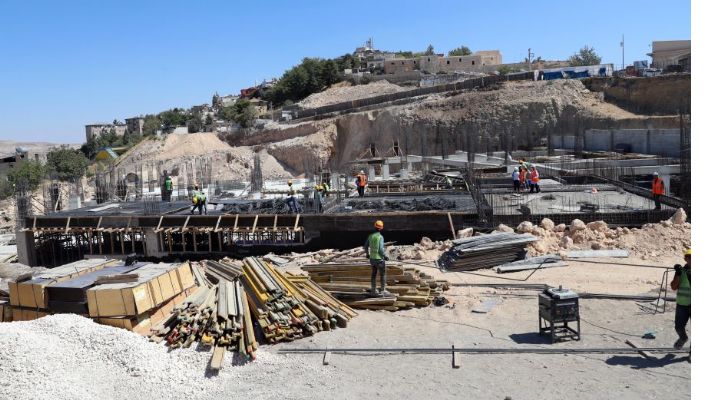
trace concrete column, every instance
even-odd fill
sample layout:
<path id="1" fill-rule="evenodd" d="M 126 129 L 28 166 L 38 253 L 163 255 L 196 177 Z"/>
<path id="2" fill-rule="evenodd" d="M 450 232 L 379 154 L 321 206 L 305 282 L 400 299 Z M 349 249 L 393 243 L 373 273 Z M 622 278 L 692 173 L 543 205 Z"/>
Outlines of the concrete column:
<path id="1" fill-rule="evenodd" d="M 374 179 L 376 176 L 375 171 L 375 167 L 373 164 L 369 164 L 368 167 L 368 180 L 374 180 Z"/>
<path id="2" fill-rule="evenodd" d="M 665 174 L 659 173 L 659 177 L 663 182 L 665 187 L 666 193 L 667 194 L 671 193 L 670 192 L 671 175 L 669 174 Z"/>
<path id="3" fill-rule="evenodd" d="M 34 232 L 21 231 L 18 229 L 16 229 L 16 244 L 18 259 L 19 263 L 29 266 L 37 266 L 37 263 L 34 245 Z"/>
<path id="4" fill-rule="evenodd" d="M 382 166 L 382 176 L 385 180 L 389 179 L 389 165 L 387 161 L 385 160 Z"/>
<path id="5" fill-rule="evenodd" d="M 160 250 L 160 233 L 153 232 L 153 229 L 144 229 L 144 255 L 147 257 L 161 257 L 164 255 Z"/>

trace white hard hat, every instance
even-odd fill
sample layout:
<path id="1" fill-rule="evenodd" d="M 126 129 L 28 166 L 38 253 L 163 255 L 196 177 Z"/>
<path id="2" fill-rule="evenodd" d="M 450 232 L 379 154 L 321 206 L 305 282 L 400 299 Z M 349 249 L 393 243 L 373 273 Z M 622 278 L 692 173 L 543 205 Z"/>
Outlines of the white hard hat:
<path id="1" fill-rule="evenodd" d="M 363 169 L 362 171 L 361 169 L 360 174 L 364 174 L 365 173 Z"/>
<path id="2" fill-rule="evenodd" d="M 654 172 L 653 175 L 654 176 L 658 176 L 659 175 L 658 172 Z"/>

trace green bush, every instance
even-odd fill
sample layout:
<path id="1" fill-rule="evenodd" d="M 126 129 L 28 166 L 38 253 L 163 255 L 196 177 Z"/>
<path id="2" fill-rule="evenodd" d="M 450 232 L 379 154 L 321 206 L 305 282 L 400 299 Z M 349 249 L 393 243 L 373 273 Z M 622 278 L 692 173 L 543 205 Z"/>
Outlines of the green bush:
<path id="1" fill-rule="evenodd" d="M 87 158 L 81 151 L 73 149 L 67 146 L 63 146 L 52 148 L 47 154 L 47 162 L 46 167 L 48 172 L 59 179 L 65 181 L 79 179 L 85 175 L 89 162 Z"/>

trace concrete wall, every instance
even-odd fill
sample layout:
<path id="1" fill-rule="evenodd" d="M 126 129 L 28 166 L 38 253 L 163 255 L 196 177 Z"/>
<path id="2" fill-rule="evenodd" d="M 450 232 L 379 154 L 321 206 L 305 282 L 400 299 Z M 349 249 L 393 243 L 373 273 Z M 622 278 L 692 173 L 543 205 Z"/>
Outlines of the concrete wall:
<path id="1" fill-rule="evenodd" d="M 665 156 L 676 157 L 680 157 L 680 133 L 679 129 L 616 129 L 612 130 L 590 129 L 585 131 L 583 139 L 583 149 L 589 151 L 612 151 L 617 144 L 630 144 L 632 152 Z M 552 135 L 552 145 L 557 148 L 570 149 L 575 149 L 575 136 L 571 135 Z"/>
<path id="2" fill-rule="evenodd" d="M 418 69 L 418 63 L 417 59 L 392 59 L 384 62 L 384 72 L 387 74 L 392 74 L 404 72 L 411 71 Z"/>
<path id="3" fill-rule="evenodd" d="M 604 78 L 598 77 L 581 80 L 589 90 L 596 92 L 603 92 L 604 100 L 636 114 L 657 115 L 677 115 L 679 108 L 690 108 L 691 100 L 691 74 L 675 74 L 654 77 L 638 78 Z"/>

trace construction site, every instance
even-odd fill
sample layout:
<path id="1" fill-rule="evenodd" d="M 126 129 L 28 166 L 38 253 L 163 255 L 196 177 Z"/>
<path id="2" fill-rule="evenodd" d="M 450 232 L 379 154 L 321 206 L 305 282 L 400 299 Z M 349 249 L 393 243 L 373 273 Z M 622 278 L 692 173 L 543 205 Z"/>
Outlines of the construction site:
<path id="1" fill-rule="evenodd" d="M 623 103 L 604 100 L 614 78 L 577 79 L 537 80 L 532 73 L 493 76 L 413 90 L 377 82 L 365 96 L 357 86 L 331 88 L 305 99 L 302 113 L 287 121 L 273 121 L 254 134 L 215 133 L 173 134 L 143 141 L 112 161 L 92 165 L 93 175 L 71 183 L 48 177 L 38 191 L 18 190 L 2 211 L 6 223 L 0 258 L 0 397 L 5 398 L 173 398 L 249 397 L 256 399 L 287 398 L 495 398 L 572 397 L 577 399 L 690 397 L 690 343 L 677 347 L 674 321 L 677 294 L 671 287 L 675 269 L 691 246 L 691 134 L 689 74 L 647 78 L 643 110 L 630 100 Z M 385 288 L 377 292 L 366 245 L 378 220 L 383 224 Z M 653 91 L 654 80 L 665 80 L 679 95 Z"/>

